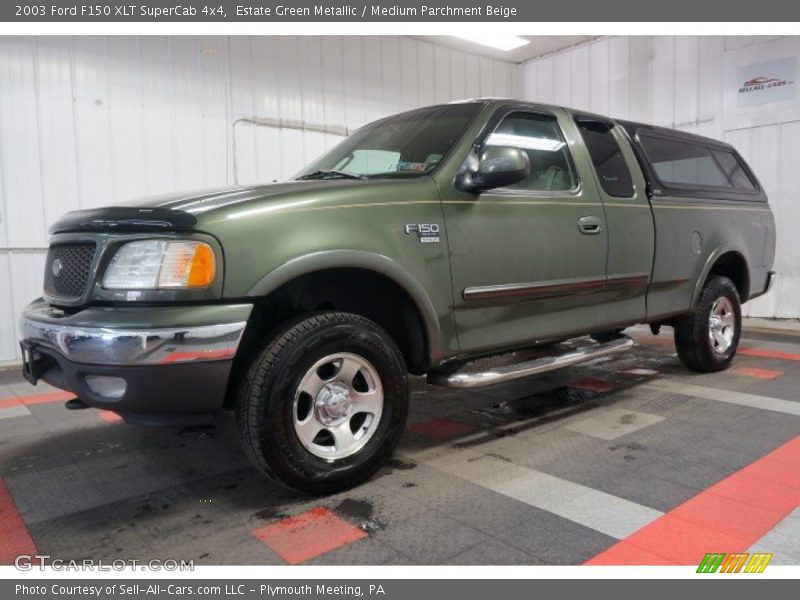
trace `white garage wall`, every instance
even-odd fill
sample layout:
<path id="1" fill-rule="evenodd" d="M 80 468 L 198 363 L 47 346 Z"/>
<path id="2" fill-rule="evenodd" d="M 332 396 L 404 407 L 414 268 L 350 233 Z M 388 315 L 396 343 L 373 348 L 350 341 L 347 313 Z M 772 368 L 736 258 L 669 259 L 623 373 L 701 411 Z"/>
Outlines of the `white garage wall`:
<path id="1" fill-rule="evenodd" d="M 800 187 L 800 121 L 737 130 L 725 131 L 722 122 L 723 89 L 722 78 L 725 52 L 771 41 L 773 37 L 739 37 L 643 36 L 605 38 L 524 64 L 522 68 L 521 93 L 525 99 L 556 103 L 621 118 L 627 118 L 684 130 L 728 141 L 742 153 L 766 188 L 777 223 L 776 269 L 779 274 L 774 290 L 770 294 L 745 305 L 745 314 L 762 317 L 800 318 L 800 239 L 794 233 L 800 229 L 800 208 L 796 192 Z M 800 55 L 800 38 L 795 38 L 796 54 Z"/>
<path id="2" fill-rule="evenodd" d="M 381 116 L 422 105 L 477 96 L 516 96 L 516 66 L 403 37 L 0 37 L 0 364 L 18 359 L 16 320 L 25 303 L 40 295 L 48 226 L 65 211 L 111 204 L 151 194 L 233 184 L 234 146 L 240 183 L 287 178 L 340 139 L 337 135 L 237 124 L 234 143 L 233 121 L 248 116 L 298 120 L 329 127 L 352 129 Z"/>

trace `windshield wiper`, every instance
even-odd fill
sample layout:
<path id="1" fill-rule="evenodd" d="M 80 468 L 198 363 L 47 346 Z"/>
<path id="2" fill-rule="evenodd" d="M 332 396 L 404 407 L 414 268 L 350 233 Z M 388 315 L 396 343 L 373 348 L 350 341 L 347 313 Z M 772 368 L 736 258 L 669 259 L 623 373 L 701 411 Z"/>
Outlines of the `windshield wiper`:
<path id="1" fill-rule="evenodd" d="M 298 180 L 302 180 L 323 178 L 327 176 L 337 176 L 343 178 L 352 179 L 365 180 L 366 176 L 333 169 L 324 169 L 322 170 L 318 170 L 296 178 Z"/>

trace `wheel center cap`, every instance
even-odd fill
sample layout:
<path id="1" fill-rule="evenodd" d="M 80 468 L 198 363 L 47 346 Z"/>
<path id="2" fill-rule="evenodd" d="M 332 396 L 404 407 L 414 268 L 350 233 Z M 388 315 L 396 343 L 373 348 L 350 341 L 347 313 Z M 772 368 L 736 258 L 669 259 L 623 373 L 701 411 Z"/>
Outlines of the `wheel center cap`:
<path id="1" fill-rule="evenodd" d="M 318 393 L 315 399 L 314 408 L 318 420 L 325 425 L 336 425 L 343 421 L 349 414 L 351 403 L 350 395 L 351 391 L 350 387 L 343 383 L 339 382 L 329 382 Z"/>

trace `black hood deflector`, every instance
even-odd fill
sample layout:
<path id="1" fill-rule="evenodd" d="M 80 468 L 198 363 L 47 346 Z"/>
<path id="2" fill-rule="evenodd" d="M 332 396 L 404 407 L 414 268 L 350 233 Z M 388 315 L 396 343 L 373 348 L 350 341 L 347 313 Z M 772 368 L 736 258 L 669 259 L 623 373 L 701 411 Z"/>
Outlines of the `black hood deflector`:
<path id="1" fill-rule="evenodd" d="M 188 212 L 166 208 L 156 207 L 107 207 L 69 212 L 50 227 L 50 234 L 65 232 L 86 231 L 138 232 L 143 231 L 191 231 L 197 223 L 196 217 Z"/>

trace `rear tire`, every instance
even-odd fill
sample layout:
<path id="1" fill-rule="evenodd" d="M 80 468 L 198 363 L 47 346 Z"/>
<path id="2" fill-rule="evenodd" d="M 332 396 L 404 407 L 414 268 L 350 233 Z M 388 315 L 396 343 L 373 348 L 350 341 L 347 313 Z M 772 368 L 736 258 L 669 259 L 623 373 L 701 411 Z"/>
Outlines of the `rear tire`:
<path id="1" fill-rule="evenodd" d="M 325 312 L 308 316 L 285 327 L 253 359 L 236 400 L 236 422 L 241 444 L 252 462 L 265 474 L 292 488 L 314 494 L 330 493 L 351 487 L 369 478 L 390 458 L 402 435 L 408 413 L 409 391 L 406 367 L 399 349 L 385 331 L 373 322 L 354 314 L 339 312 Z"/>
<path id="2" fill-rule="evenodd" d="M 736 286 L 728 277 L 716 276 L 707 281 L 692 312 L 674 319 L 674 338 L 679 358 L 684 365 L 691 370 L 699 372 L 714 372 L 726 369 L 730 364 L 737 350 L 741 332 L 741 308 L 739 295 Z"/>

